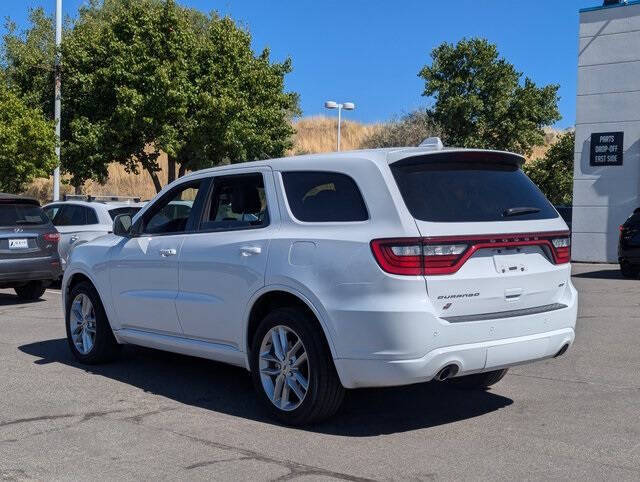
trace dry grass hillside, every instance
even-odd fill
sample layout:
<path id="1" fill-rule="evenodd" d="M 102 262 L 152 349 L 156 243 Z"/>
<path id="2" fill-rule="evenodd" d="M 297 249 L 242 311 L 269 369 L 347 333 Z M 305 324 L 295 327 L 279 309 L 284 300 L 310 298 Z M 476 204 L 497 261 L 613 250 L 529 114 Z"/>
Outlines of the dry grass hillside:
<path id="1" fill-rule="evenodd" d="M 336 126 L 337 119 L 323 116 L 315 116 L 300 119 L 294 123 L 295 130 L 294 145 L 288 155 L 326 152 L 335 151 L 337 139 Z M 127 173 L 119 164 L 112 164 L 109 168 L 109 178 L 105 186 L 95 182 L 88 182 L 83 189 L 84 194 L 101 195 L 108 194 L 124 196 L 138 196 L 144 199 L 151 199 L 156 193 L 148 173 L 143 171 L 138 175 Z M 341 131 L 341 148 L 345 150 L 359 149 L 366 138 L 383 127 L 381 124 L 366 124 L 344 120 Z M 26 194 L 37 198 L 44 202 L 52 198 L 52 179 L 35 179 L 26 190 Z M 546 145 L 534 149 L 531 159 L 542 157 L 550 145 L 554 143 L 560 132 L 552 129 L 546 129 Z M 161 156 L 160 160 L 161 170 L 159 174 L 160 180 L 163 185 L 167 182 L 166 156 Z M 61 188 L 61 194 L 73 193 L 73 187 L 64 184 Z"/>

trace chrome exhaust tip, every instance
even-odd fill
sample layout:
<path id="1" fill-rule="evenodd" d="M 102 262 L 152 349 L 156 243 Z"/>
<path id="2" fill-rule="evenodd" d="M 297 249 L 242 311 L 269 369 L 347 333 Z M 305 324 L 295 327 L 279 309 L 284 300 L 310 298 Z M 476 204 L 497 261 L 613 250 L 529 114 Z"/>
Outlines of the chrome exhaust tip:
<path id="1" fill-rule="evenodd" d="M 459 369 L 457 365 L 453 364 L 449 364 L 440 370 L 435 376 L 435 380 L 440 381 L 444 381 L 454 376 L 458 373 Z"/>
<path id="2" fill-rule="evenodd" d="M 562 346 L 562 347 L 554 356 L 554 358 L 560 357 L 561 356 L 568 350 L 569 346 L 569 344 L 567 343 Z"/>

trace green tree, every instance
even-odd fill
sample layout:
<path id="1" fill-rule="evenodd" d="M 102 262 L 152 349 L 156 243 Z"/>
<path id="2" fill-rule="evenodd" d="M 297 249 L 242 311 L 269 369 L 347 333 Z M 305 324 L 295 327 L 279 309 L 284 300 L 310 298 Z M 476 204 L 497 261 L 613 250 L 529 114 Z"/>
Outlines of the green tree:
<path id="1" fill-rule="evenodd" d="M 53 123 L 47 120 L 39 109 L 31 108 L 20 98 L 18 94 L 8 87 L 4 75 L 0 75 L 0 191 L 18 193 L 22 191 L 27 183 L 37 177 L 48 176 L 58 162 L 55 153 L 56 140 Z"/>
<path id="2" fill-rule="evenodd" d="M 489 148 L 513 151 L 528 155 L 534 146 L 544 144 L 543 127 L 552 124 L 561 118 L 557 106 L 559 85 L 539 87 L 527 76 L 522 83 L 522 75 L 515 67 L 500 56 L 496 46 L 484 39 L 464 39 L 457 44 L 443 43 L 432 51 L 432 64 L 423 67 L 418 75 L 426 81 L 423 96 L 434 97 L 433 117 L 443 130 L 444 141 L 448 144 L 463 147 Z"/>
<path id="3" fill-rule="evenodd" d="M 523 170 L 542 191 L 549 200 L 555 205 L 571 205 L 573 197 L 573 177 L 575 132 L 571 131 L 561 135 L 558 139 L 548 150 L 543 158 L 524 163 Z"/>
<path id="4" fill-rule="evenodd" d="M 78 187 L 90 178 L 104 183 L 108 174 L 107 167 L 110 162 L 120 162 L 128 171 L 138 173 L 140 167 L 149 173 L 158 192 L 162 187 L 157 175 L 159 168 L 157 160 L 161 152 L 166 152 L 170 160 L 169 181 L 175 176 L 175 165 L 180 164 L 180 172 L 221 164 L 283 155 L 291 145 L 292 128 L 289 121 L 298 106 L 297 94 L 284 92 L 284 76 L 291 71 L 291 61 L 271 62 L 268 49 L 257 55 L 251 50 L 251 36 L 231 20 L 181 7 L 172 0 L 94 0 L 80 9 L 77 19 L 64 33 L 62 48 L 63 107 L 62 130 L 62 168 L 73 176 L 71 183 Z M 29 83 L 23 64 L 42 66 L 39 76 L 53 78 L 52 20 L 41 13 L 32 16 L 31 27 L 24 36 L 11 31 L 4 39 L 5 67 L 10 77 L 26 96 L 37 100 L 48 113 L 53 97 L 52 79 Z M 29 40 L 41 37 L 41 42 Z"/>

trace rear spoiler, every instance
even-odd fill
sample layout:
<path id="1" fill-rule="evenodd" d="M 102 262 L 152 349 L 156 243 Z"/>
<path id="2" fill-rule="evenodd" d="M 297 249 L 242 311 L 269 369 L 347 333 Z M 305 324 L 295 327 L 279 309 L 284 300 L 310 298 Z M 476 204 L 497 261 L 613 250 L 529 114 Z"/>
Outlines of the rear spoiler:
<path id="1" fill-rule="evenodd" d="M 406 157 L 392 163 L 391 167 L 407 167 L 428 164 L 446 164 L 450 163 L 475 164 L 496 164 L 512 166 L 519 168 L 524 164 L 525 158 L 518 154 L 500 151 L 480 150 L 452 150 L 448 151 L 443 151 Z"/>
<path id="2" fill-rule="evenodd" d="M 24 197 L 18 196 L 14 196 L 0 195 L 0 204 L 28 204 L 37 206 L 41 206 L 38 200 L 31 198 Z"/>

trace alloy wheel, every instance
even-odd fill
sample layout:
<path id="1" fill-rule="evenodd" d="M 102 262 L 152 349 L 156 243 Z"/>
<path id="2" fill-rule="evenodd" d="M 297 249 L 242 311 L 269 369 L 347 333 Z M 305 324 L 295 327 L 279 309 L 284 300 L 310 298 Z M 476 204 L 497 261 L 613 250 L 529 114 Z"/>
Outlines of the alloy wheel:
<path id="1" fill-rule="evenodd" d="M 71 305 L 69 320 L 71 337 L 75 347 L 83 355 L 87 355 L 93 348 L 95 344 L 96 330 L 96 324 L 95 311 L 92 302 L 86 294 L 81 293 L 76 296 Z"/>

